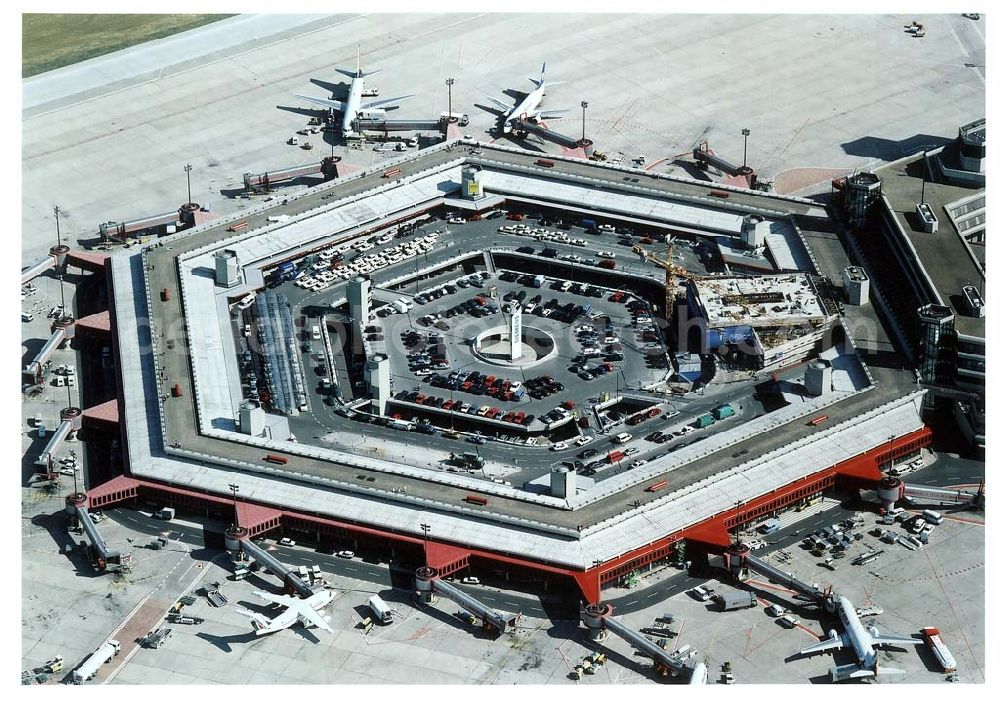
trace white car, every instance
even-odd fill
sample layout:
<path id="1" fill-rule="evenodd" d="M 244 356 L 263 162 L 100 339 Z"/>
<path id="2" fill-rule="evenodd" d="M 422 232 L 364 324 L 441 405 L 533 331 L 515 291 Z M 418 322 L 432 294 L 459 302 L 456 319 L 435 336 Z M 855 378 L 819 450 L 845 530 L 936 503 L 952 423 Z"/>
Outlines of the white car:
<path id="1" fill-rule="evenodd" d="M 594 440 L 593 436 L 585 435 L 581 435 L 575 440 L 575 444 L 579 446 L 583 446 L 588 444 Z"/>
<path id="2" fill-rule="evenodd" d="M 283 537 L 278 541 L 278 545 L 289 547 L 293 547 L 297 544 L 295 541 L 287 537 Z"/>
<path id="3" fill-rule="evenodd" d="M 628 465 L 629 469 L 637 468 L 638 467 L 646 464 L 648 462 L 645 460 L 635 460 Z"/>
<path id="4" fill-rule="evenodd" d="M 348 559 L 352 559 L 355 555 L 353 551 L 348 550 L 344 550 L 337 553 L 337 557 Z"/>
<path id="5" fill-rule="evenodd" d="M 609 251 L 600 251 L 596 253 L 597 257 L 613 259 L 616 258 L 616 253 Z"/>
<path id="6" fill-rule="evenodd" d="M 466 223 L 466 219 L 459 217 L 453 217 L 455 218 L 448 219 L 448 223 L 453 224 L 462 224 Z"/>
<path id="7" fill-rule="evenodd" d="M 475 576 L 468 576 L 462 578 L 461 582 L 464 584 L 479 585 L 481 581 Z"/>
<path id="8" fill-rule="evenodd" d="M 551 446 L 550 450 L 555 451 L 560 451 L 565 450 L 570 446 L 565 442 L 558 442 Z"/>

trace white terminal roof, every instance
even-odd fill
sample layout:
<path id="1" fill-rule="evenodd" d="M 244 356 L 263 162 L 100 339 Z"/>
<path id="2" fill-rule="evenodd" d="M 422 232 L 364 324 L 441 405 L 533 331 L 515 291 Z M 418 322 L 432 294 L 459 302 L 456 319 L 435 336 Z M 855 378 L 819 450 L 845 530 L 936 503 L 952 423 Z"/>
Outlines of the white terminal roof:
<path id="1" fill-rule="evenodd" d="M 532 530 L 500 515 L 471 515 L 468 510 L 409 498 L 404 494 L 370 492 L 363 494 L 335 487 L 322 478 L 271 472 L 267 477 L 254 470 L 228 466 L 224 460 L 187 452 L 188 458 L 165 456 L 159 439 L 160 416 L 155 377 L 155 344 L 151 351 L 135 337 L 120 337 L 119 350 L 124 385 L 122 418 L 127 422 L 129 467 L 139 477 L 227 496 L 231 483 L 239 483 L 241 495 L 262 504 L 328 515 L 332 517 L 394 530 L 413 535 L 423 522 L 432 524 L 435 538 L 467 546 L 502 551 L 533 559 L 586 569 L 596 558 L 606 561 L 682 530 L 711 516 L 731 509 L 739 502 L 756 497 L 870 450 L 893 435 L 898 437 L 923 427 L 919 412 L 922 394 L 917 392 L 706 479 L 680 489 L 666 497 L 583 530 L 578 539 L 571 534 Z M 133 331 L 147 316 L 146 292 L 135 292 L 133 284 L 142 280 L 141 255 L 120 254 L 111 258 L 117 326 L 124 332 Z"/>
<path id="2" fill-rule="evenodd" d="M 740 325 L 763 326 L 788 325 L 813 320 L 821 320 L 826 317 L 816 293 L 805 273 L 729 278 L 702 278 L 689 281 L 689 286 L 696 291 L 708 327 L 716 328 Z"/>
<path id="3" fill-rule="evenodd" d="M 490 170 L 486 164 L 487 175 L 482 178 L 485 192 L 495 190 L 508 194 L 566 203 L 585 205 L 591 209 L 669 223 L 731 235 L 739 235 L 743 221 L 743 215 L 734 211 L 726 212 L 706 207 L 669 201 L 661 194 L 649 197 L 602 190 L 594 187 L 554 181 L 551 177 L 545 178 Z"/>

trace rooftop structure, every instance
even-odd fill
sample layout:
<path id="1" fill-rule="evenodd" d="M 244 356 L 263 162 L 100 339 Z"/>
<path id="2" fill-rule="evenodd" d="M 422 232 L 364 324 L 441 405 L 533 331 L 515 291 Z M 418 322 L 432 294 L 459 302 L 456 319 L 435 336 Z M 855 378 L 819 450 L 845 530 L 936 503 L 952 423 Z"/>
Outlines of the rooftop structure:
<path id="1" fill-rule="evenodd" d="M 689 286 L 708 327 L 719 328 L 743 324 L 763 327 L 812 323 L 821 323 L 827 316 L 813 284 L 807 274 L 788 274 L 771 276 L 757 276 L 741 278 L 700 278 L 689 282 Z"/>

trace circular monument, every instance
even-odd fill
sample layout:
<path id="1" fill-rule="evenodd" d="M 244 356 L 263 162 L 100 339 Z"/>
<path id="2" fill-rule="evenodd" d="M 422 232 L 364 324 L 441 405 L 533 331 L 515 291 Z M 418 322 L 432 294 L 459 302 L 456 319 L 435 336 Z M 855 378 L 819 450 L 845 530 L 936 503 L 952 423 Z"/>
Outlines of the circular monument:
<path id="1" fill-rule="evenodd" d="M 540 329 L 533 327 L 518 327 L 520 337 L 515 337 L 510 325 L 502 325 L 485 330 L 476 336 L 472 343 L 472 350 L 476 357 L 493 365 L 524 368 L 536 365 L 553 356 L 556 350 L 555 342 L 551 335 Z"/>

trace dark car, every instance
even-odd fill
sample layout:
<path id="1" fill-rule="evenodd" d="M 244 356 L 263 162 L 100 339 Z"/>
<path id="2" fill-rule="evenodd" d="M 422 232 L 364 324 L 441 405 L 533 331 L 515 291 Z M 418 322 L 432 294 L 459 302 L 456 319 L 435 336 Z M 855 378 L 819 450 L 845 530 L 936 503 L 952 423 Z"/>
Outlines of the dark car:
<path id="1" fill-rule="evenodd" d="M 535 254 L 535 248 L 528 246 L 522 246 L 517 249 L 517 252 L 527 254 Z"/>
<path id="2" fill-rule="evenodd" d="M 588 459 L 593 457 L 599 454 L 599 450 L 592 448 L 582 450 L 578 455 L 578 458 L 583 459 Z"/>

